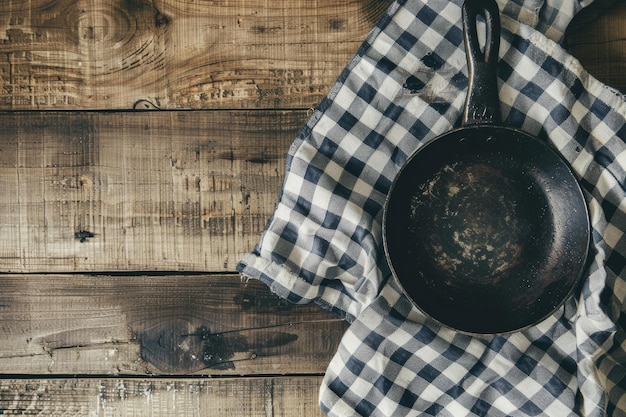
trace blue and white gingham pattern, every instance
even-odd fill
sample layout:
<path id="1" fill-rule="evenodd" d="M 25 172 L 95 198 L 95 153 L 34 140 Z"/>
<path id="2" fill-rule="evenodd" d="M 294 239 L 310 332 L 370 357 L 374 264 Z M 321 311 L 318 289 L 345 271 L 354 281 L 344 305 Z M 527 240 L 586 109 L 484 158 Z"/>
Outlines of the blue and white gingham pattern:
<path id="1" fill-rule="evenodd" d="M 382 248 L 381 225 L 383 203 L 397 171 L 416 148 L 459 123 L 467 85 L 467 71 L 461 24 L 460 0 L 396 0 L 364 43 L 288 151 L 286 176 L 274 215 L 255 250 L 243 258 L 238 268 L 244 276 L 262 280 L 281 296 L 298 303 L 315 302 L 352 322 L 327 370 L 320 392 L 320 406 L 330 416 L 461 416 L 470 415 L 509 416 L 626 415 L 626 177 L 626 99 L 592 77 L 558 45 L 568 22 L 584 4 L 575 0 L 500 0 L 503 27 L 499 67 L 500 100 L 505 123 L 548 138 L 573 168 L 587 197 L 592 224 L 593 256 L 579 296 L 570 298 L 556 314 L 533 328 L 506 336 L 469 337 L 438 326 L 413 307 L 389 272 Z"/>

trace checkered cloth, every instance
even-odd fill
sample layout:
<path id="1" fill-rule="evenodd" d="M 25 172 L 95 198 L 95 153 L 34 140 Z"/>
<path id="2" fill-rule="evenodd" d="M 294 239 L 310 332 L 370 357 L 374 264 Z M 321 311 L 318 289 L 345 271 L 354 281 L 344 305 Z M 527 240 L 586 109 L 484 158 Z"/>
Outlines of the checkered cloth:
<path id="1" fill-rule="evenodd" d="M 504 122 L 535 135 L 544 134 L 571 165 L 585 192 L 591 217 L 593 248 L 589 267 L 580 294 L 569 299 L 553 316 L 525 331 L 504 336 L 472 337 L 438 326 L 410 303 L 391 274 L 382 249 L 381 222 L 383 205 L 393 179 L 409 155 L 425 142 L 459 125 L 467 87 L 466 57 L 463 44 L 460 0 L 398 0 L 393 3 L 307 123 L 287 154 L 287 172 L 276 209 L 257 247 L 238 264 L 242 276 L 262 280 L 277 294 L 296 303 L 315 302 L 351 322 L 327 371 L 320 393 L 321 408 L 330 416 L 463 416 L 467 415 L 514 416 L 624 415 L 626 411 L 626 269 L 626 144 L 626 104 L 623 96 L 593 78 L 558 45 L 571 18 L 585 5 L 575 0 L 501 0 L 502 32 L 499 68 L 500 98 Z"/>

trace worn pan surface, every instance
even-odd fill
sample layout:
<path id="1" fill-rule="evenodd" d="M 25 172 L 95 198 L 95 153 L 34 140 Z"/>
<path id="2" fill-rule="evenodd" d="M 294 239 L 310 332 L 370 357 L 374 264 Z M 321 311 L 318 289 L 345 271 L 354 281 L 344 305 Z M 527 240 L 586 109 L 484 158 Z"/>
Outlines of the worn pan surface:
<path id="1" fill-rule="evenodd" d="M 516 331 L 538 323 L 553 313 L 572 292 L 582 275 L 589 247 L 590 229 L 586 203 L 578 182 L 561 156 L 544 141 L 517 129 L 500 125 L 497 83 L 497 66 L 500 32 L 499 10 L 494 0 L 467 0 L 463 7 L 463 20 L 470 79 L 462 127 L 440 136 L 419 149 L 409 159 L 396 178 L 386 202 L 383 219 L 383 236 L 386 255 L 392 271 L 408 296 L 418 308 L 442 324 L 462 332 L 474 334 L 492 334 Z M 477 25 L 478 18 L 485 18 L 486 34 L 483 48 L 478 44 Z"/>

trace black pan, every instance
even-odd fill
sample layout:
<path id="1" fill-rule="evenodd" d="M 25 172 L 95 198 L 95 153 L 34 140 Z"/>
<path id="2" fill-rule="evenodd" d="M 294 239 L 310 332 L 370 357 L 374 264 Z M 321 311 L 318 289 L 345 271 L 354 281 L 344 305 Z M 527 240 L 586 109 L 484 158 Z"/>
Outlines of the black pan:
<path id="1" fill-rule="evenodd" d="M 418 308 L 443 325 L 469 334 L 499 334 L 521 330 L 540 322 L 555 312 L 572 292 L 581 278 L 589 249 L 590 227 L 586 202 L 577 180 L 562 157 L 546 142 L 517 129 L 501 125 L 497 83 L 497 65 L 500 35 L 499 11 L 495 0 L 466 0 L 463 9 L 464 36 L 469 70 L 469 83 L 462 126 L 436 138 L 417 150 L 400 170 L 387 197 L 383 217 L 383 235 L 385 252 L 392 271 L 407 295 Z M 479 43 L 477 29 L 479 17 L 484 18 L 486 29 L 484 48 Z"/>

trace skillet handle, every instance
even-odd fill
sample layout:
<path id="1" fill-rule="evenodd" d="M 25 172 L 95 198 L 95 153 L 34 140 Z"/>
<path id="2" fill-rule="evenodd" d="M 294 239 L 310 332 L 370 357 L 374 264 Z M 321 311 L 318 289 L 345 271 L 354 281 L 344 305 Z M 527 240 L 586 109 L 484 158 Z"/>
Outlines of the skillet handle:
<path id="1" fill-rule="evenodd" d="M 467 58 L 469 79 L 468 90 L 462 122 L 463 125 L 488 124 L 500 124 L 500 108 L 497 83 L 497 69 L 501 31 L 499 9 L 495 0 L 465 0 L 462 10 L 463 16 L 464 40 Z M 485 49 L 480 48 L 477 30 L 477 19 L 480 15 L 484 18 L 486 28 Z"/>

